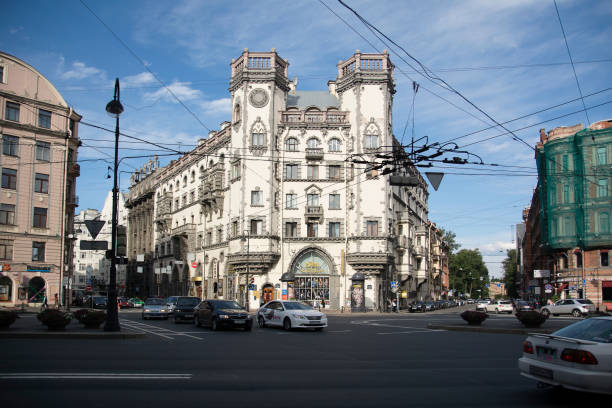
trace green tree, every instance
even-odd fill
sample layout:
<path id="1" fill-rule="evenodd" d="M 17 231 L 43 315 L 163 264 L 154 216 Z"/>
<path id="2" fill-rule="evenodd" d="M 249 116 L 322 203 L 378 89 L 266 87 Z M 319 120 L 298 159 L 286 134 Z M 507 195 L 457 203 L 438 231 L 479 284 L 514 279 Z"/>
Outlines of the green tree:
<path id="1" fill-rule="evenodd" d="M 453 254 L 456 250 L 460 248 L 461 246 L 456 240 L 456 234 L 453 232 L 449 230 L 450 231 L 443 230 L 445 229 L 439 228 L 440 232 L 441 232 L 443 237 L 443 241 L 448 245 L 449 249 L 449 254 Z"/>
<path id="2" fill-rule="evenodd" d="M 508 296 L 514 298 L 518 298 L 519 294 L 519 284 L 517 281 L 517 253 L 516 249 L 512 249 L 507 251 L 507 256 L 502 263 L 504 271 L 504 276 L 503 281 L 505 285 Z"/>
<path id="3" fill-rule="evenodd" d="M 450 283 L 451 287 L 460 293 L 473 297 L 487 297 L 489 292 L 486 285 L 489 284 L 489 279 L 488 270 L 478 249 L 471 250 L 467 249 L 462 249 L 456 253 L 452 254 L 449 261 Z"/>

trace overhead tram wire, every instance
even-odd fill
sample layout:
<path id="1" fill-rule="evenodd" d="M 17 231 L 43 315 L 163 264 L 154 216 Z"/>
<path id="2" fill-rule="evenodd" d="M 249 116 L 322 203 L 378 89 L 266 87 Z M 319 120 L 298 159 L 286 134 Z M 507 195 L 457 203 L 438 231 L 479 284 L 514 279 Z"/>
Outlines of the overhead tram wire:
<path id="1" fill-rule="evenodd" d="M 150 73 L 183 108 L 195 118 L 198 123 L 208 131 L 211 131 L 199 118 L 192 110 L 188 108 L 184 102 L 175 94 L 155 72 L 151 70 L 147 64 L 103 21 L 83 0 L 79 0 L 82 5 L 111 33 L 132 56 L 141 63 L 142 66 Z"/>
<path id="2" fill-rule="evenodd" d="M 563 25 L 557 5 L 556 0 L 553 0 L 556 12 L 563 36 L 566 48 L 571 64 L 574 76 L 576 83 L 581 99 L 585 115 L 587 120 L 587 124 L 591 124 L 588 114 L 580 85 L 575 68 L 574 62 L 571 53 Z"/>

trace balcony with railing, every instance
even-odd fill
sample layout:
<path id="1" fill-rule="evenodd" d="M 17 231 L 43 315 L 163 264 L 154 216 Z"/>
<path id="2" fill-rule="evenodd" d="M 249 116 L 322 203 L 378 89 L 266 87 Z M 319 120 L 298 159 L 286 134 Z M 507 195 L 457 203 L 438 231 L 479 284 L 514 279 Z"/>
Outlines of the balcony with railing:
<path id="1" fill-rule="evenodd" d="M 180 226 L 178 226 L 172 229 L 172 235 L 175 236 L 181 235 L 184 236 L 195 233 L 196 227 L 197 226 L 193 223 L 187 223 Z"/>
<path id="2" fill-rule="evenodd" d="M 73 176 L 78 177 L 80 176 L 80 166 L 78 163 L 70 162 L 67 167 L 68 169 L 68 174 Z"/>
<path id="3" fill-rule="evenodd" d="M 426 248 L 422 245 L 418 244 L 414 244 L 412 247 L 413 251 L 414 254 L 419 257 L 425 257 L 426 253 Z"/>
<path id="4" fill-rule="evenodd" d="M 172 199 L 173 197 L 171 193 L 165 193 L 158 199 L 156 209 L 156 219 L 162 219 L 170 217 L 172 212 Z"/>
<path id="5" fill-rule="evenodd" d="M 322 160 L 324 156 L 323 148 L 306 148 L 305 152 L 305 156 L 307 160 Z"/>
<path id="6" fill-rule="evenodd" d="M 66 202 L 66 203 L 68 206 L 77 207 L 79 206 L 79 196 L 75 195 L 68 195 Z"/>
<path id="7" fill-rule="evenodd" d="M 232 77 L 245 71 L 269 71 L 273 70 L 286 77 L 287 75 L 288 63 L 279 56 L 273 48 L 270 52 L 252 52 L 247 49 L 245 49 L 240 57 L 232 61 L 231 65 L 232 71 Z"/>
<path id="8" fill-rule="evenodd" d="M 403 235 L 398 237 L 398 241 L 397 241 L 399 249 L 407 249 L 411 246 L 412 240 L 411 238 Z"/>
<path id="9" fill-rule="evenodd" d="M 305 215 L 307 223 L 309 220 L 310 222 L 315 221 L 321 222 L 323 218 L 324 214 L 323 206 L 319 205 L 307 205 L 305 211 Z"/>
<path id="10" fill-rule="evenodd" d="M 285 124 L 326 125 L 348 124 L 348 112 L 342 112 L 333 110 L 335 111 L 323 112 L 289 111 L 282 112 L 281 121 Z"/>

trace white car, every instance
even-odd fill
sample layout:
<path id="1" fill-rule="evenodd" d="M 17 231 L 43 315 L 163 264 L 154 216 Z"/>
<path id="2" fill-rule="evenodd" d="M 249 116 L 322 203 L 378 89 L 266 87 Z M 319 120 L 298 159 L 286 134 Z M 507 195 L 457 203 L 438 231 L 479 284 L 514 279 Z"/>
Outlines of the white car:
<path id="1" fill-rule="evenodd" d="M 551 334 L 532 334 L 523 342 L 523 355 L 518 361 L 518 365 L 521 375 L 545 384 L 556 386 L 562 386 L 569 389 L 595 393 L 612 394 L 612 316 L 596 317 L 583 320 L 568 326 Z"/>
<path id="2" fill-rule="evenodd" d="M 323 328 L 327 327 L 327 318 L 325 314 L 313 309 L 313 307 L 305 303 L 297 301 L 274 300 L 265 304 L 257 311 L 257 320 L 259 327 L 263 328 L 267 326 L 277 326 L 282 327 L 286 330 L 290 330 L 293 328 L 313 328 L 318 331 L 322 330 Z"/>
<path id="3" fill-rule="evenodd" d="M 551 305 L 542 306 L 540 313 L 547 315 L 553 314 L 555 316 L 561 314 L 570 314 L 575 317 L 579 317 L 591 313 L 595 313 L 595 305 L 588 299 L 563 299 L 565 300 L 560 300 Z"/>
<path id="4" fill-rule="evenodd" d="M 488 305 L 488 301 L 484 300 L 478 300 L 476 306 L 476 310 L 479 311 L 486 311 L 486 306 Z"/>
<path id="5" fill-rule="evenodd" d="M 512 302 L 508 300 L 499 300 L 485 305 L 485 311 L 490 312 L 494 312 L 497 314 L 505 312 L 512 314 L 513 310 Z"/>

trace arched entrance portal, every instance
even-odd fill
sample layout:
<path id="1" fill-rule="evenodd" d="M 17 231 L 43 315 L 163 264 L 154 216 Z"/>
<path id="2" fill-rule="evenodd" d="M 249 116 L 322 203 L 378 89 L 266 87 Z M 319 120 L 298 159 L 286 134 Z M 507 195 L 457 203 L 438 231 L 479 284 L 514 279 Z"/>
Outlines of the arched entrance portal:
<path id="1" fill-rule="evenodd" d="M 317 249 L 311 248 L 298 255 L 293 264 L 291 270 L 293 277 L 293 297 L 297 300 L 303 301 L 314 305 L 315 303 L 320 305 L 322 301 L 329 305 L 330 297 L 330 279 L 332 276 L 333 266 L 328 256 Z"/>
<path id="2" fill-rule="evenodd" d="M 44 299 L 46 295 L 46 285 L 44 279 L 40 277 L 34 277 L 28 281 L 28 303 L 40 303 L 44 302 Z"/>
<path id="3" fill-rule="evenodd" d="M 5 276 L 1 276 L 3 277 L 0 277 L 0 302 L 9 302 L 13 300 L 13 286 L 12 281 L 9 277 Z"/>

